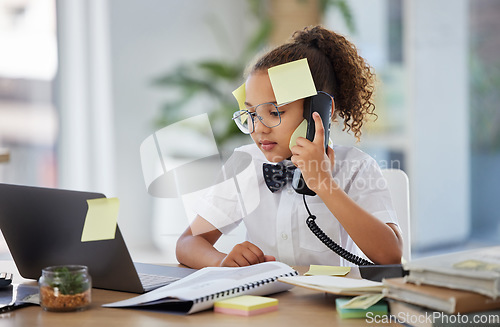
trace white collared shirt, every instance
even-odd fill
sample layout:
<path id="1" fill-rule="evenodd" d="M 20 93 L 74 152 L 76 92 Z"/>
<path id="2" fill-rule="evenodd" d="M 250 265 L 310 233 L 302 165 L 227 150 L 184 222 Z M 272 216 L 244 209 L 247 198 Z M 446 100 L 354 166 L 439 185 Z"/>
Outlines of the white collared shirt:
<path id="1" fill-rule="evenodd" d="M 267 255 L 273 255 L 279 261 L 292 265 L 306 265 L 315 264 L 348 266 L 352 264 L 341 258 L 322 243 L 309 229 L 305 222 L 308 216 L 301 194 L 296 193 L 288 182 L 282 190 L 272 193 L 265 184 L 262 165 L 269 162 L 255 144 L 238 147 L 230 159 L 243 155 L 250 158 L 247 169 L 243 172 L 239 169 L 235 179 L 230 179 L 213 187 L 198 201 L 194 209 L 198 214 L 222 232 L 227 233 L 243 221 L 247 230 L 246 238 L 261 249 Z M 357 148 L 344 146 L 334 146 L 335 162 L 333 176 L 337 184 L 361 207 L 383 222 L 397 224 L 397 220 L 388 188 L 379 167 L 375 160 Z M 316 223 L 327 235 L 345 249 L 363 258 L 368 259 L 356 245 L 332 213 L 328 209 L 319 196 L 306 196 L 307 204 L 312 214 L 317 217 Z"/>

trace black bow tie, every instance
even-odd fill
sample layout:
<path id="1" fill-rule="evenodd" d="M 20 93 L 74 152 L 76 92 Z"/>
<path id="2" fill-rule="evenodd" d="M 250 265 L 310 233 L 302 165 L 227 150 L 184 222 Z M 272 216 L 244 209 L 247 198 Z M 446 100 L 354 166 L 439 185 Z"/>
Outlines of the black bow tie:
<path id="1" fill-rule="evenodd" d="M 286 185 L 287 181 L 291 181 L 293 176 L 294 171 L 296 168 L 289 160 L 287 163 L 281 162 L 277 164 L 273 164 L 263 163 L 263 171 L 265 182 L 270 191 L 274 193 L 274 192 L 278 191 Z"/>

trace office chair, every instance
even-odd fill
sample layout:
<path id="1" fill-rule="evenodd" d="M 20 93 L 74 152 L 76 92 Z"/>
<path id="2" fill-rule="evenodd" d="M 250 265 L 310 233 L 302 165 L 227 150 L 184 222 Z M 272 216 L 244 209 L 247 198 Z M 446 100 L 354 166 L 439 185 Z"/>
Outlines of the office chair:
<path id="1" fill-rule="evenodd" d="M 399 169 L 382 169 L 382 173 L 388 184 L 387 184 L 392 197 L 393 203 L 398 219 L 403 238 L 404 245 L 403 248 L 403 259 L 407 261 L 411 261 L 411 243 L 409 198 L 409 179 L 405 172 Z"/>

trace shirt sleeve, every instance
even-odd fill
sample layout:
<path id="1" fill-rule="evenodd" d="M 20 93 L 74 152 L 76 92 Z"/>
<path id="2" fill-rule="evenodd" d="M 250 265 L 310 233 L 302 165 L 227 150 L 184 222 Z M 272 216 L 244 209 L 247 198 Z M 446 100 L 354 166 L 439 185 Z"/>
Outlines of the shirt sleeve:
<path id="1" fill-rule="evenodd" d="M 260 199 L 258 185 L 258 180 L 254 163 L 251 156 L 247 153 L 240 151 L 235 151 L 225 164 L 221 172 L 223 176 L 217 179 L 220 182 L 209 188 L 193 207 L 194 211 L 218 229 L 223 233 L 227 234 L 239 225 L 244 217 L 256 208 Z"/>
<path id="2" fill-rule="evenodd" d="M 355 171 L 350 182 L 346 193 L 361 207 L 384 223 L 393 223 L 398 225 L 397 217 L 394 208 L 390 192 L 388 188 L 387 182 L 383 176 L 379 166 L 373 158 L 368 157 L 360 162 L 359 170 Z"/>
<path id="3" fill-rule="evenodd" d="M 207 221 L 224 234 L 228 233 L 236 227 L 240 223 L 243 216 L 238 197 L 236 186 L 233 180 L 227 180 L 214 186 L 213 186 L 208 189 L 204 196 L 199 198 L 193 206 L 193 209 L 196 213 Z"/>

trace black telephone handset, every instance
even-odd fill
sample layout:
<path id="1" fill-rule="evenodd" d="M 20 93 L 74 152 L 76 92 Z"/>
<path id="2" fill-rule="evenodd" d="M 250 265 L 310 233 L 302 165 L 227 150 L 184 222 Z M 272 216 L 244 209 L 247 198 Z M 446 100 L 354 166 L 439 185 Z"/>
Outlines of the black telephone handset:
<path id="1" fill-rule="evenodd" d="M 372 265 L 372 263 L 353 254 L 344 249 L 334 241 L 327 236 L 315 222 L 316 216 L 312 215 L 305 200 L 305 195 L 314 196 L 317 194 L 308 188 L 299 168 L 295 169 L 292 181 L 292 186 L 296 192 L 303 195 L 304 203 L 309 216 L 306 221 L 309 228 L 326 246 L 343 258 L 358 265 Z M 329 141 L 329 137 L 332 113 L 332 104 L 333 98 L 325 92 L 320 91 L 315 95 L 305 99 L 304 108 L 304 117 L 307 123 L 306 135 L 305 136 L 308 140 L 313 141 L 315 136 L 315 123 L 312 114 L 318 112 L 322 120 L 323 126 L 325 131 L 324 136 L 324 146 L 326 152 Z"/>
<path id="2" fill-rule="evenodd" d="M 318 112 L 321 118 L 325 132 L 325 138 L 324 143 L 326 152 L 329 141 L 329 136 L 332 112 L 332 97 L 324 92 L 320 91 L 315 95 L 305 99 L 303 116 L 307 122 L 307 129 L 305 137 L 310 141 L 314 141 L 315 131 L 315 123 L 312 115 L 314 112 Z M 300 169 L 295 169 L 292 181 L 292 186 L 297 193 L 312 196 L 316 195 L 316 193 L 308 188 L 301 173 Z"/>
<path id="3" fill-rule="evenodd" d="M 308 188 L 299 169 L 295 169 L 292 181 L 292 186 L 298 193 L 303 195 L 304 203 L 309 216 L 306 220 L 306 224 L 321 242 L 341 257 L 359 266 L 359 270 L 362 278 L 378 281 L 380 281 L 384 278 L 397 277 L 404 277 L 408 272 L 403 269 L 401 264 L 385 265 L 375 265 L 371 262 L 360 257 L 344 249 L 324 233 L 315 221 L 316 217 L 310 212 L 305 199 L 306 195 L 314 196 L 317 194 Z M 327 151 L 332 113 L 332 104 L 333 98 L 325 92 L 319 91 L 316 95 L 305 99 L 304 108 L 304 117 L 307 122 L 307 128 L 305 137 L 310 141 L 314 141 L 315 131 L 315 123 L 312 117 L 313 112 L 318 112 L 321 117 L 325 132 L 325 151 Z"/>

